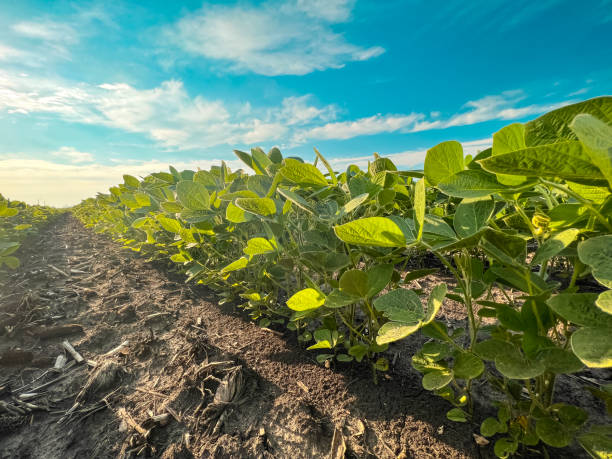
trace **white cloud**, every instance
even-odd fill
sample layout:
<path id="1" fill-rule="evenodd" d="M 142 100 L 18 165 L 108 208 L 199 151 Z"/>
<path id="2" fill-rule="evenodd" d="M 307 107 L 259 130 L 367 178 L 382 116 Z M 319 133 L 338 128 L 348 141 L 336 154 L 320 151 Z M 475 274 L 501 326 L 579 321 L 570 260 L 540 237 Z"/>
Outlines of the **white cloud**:
<path id="1" fill-rule="evenodd" d="M 591 89 L 586 87 L 585 87 L 572 92 L 567 96 L 571 97 L 585 94 Z"/>
<path id="2" fill-rule="evenodd" d="M 63 146 L 57 151 L 52 153 L 52 156 L 67 160 L 73 163 L 85 163 L 94 161 L 94 157 L 91 153 L 79 151 L 73 147 Z"/>
<path id="3" fill-rule="evenodd" d="M 297 0 L 295 6 L 297 10 L 305 13 L 309 16 L 331 22 L 343 22 L 349 19 L 355 0 Z"/>
<path id="4" fill-rule="evenodd" d="M 440 119 L 440 112 L 431 112 L 429 119 L 425 114 L 415 113 L 408 114 L 384 115 L 378 114 L 373 116 L 350 121 L 334 122 L 304 130 L 295 134 L 294 138 L 302 142 L 308 139 L 347 139 L 363 135 L 370 135 L 394 132 L 409 133 L 460 126 L 470 125 L 493 120 L 514 120 L 544 113 L 574 102 L 570 100 L 552 104 L 533 104 L 522 106 L 516 106 L 527 97 L 523 91 L 518 90 L 504 92 L 498 95 L 489 95 L 473 101 L 469 101 L 463 106 L 469 110 L 455 114 L 446 120 Z"/>
<path id="5" fill-rule="evenodd" d="M 6 111 L 10 114 L 54 114 L 67 121 L 107 126 L 130 132 L 143 133 L 167 149 L 186 149 L 205 148 L 223 144 L 250 144 L 287 138 L 290 128 L 328 121 L 336 116 L 337 109 L 333 106 L 318 107 L 310 102 L 311 96 L 287 97 L 277 108 L 254 108 L 247 104 L 243 104 L 233 110 L 220 101 L 207 99 L 201 95 L 190 97 L 181 81 L 172 80 L 167 81 L 152 89 L 139 89 L 124 83 L 70 86 L 61 82 L 0 71 L 0 111 Z"/>
<path id="6" fill-rule="evenodd" d="M 42 21 L 38 22 L 30 21 L 24 21 L 13 25 L 12 29 L 20 35 L 30 38 L 53 42 L 72 43 L 78 41 L 78 36 L 74 28 L 67 24 L 53 21 Z"/>
<path id="7" fill-rule="evenodd" d="M 257 6 L 238 5 L 232 6 L 221 6 L 205 5 L 201 10 L 187 15 L 166 31 L 171 40 L 190 54 L 197 55 L 227 63 L 227 70 L 239 72 L 247 71 L 270 76 L 281 75 L 303 75 L 314 71 L 343 67 L 347 62 L 368 60 L 383 53 L 384 49 L 378 46 L 364 48 L 350 43 L 340 34 L 333 31 L 331 24 L 348 20 L 354 1 L 324 0 L 282 2 L 278 0 L 271 0 Z"/>
<path id="8" fill-rule="evenodd" d="M 18 58 L 23 55 L 22 51 L 12 47 L 0 43 L 0 61 L 5 60 L 11 60 L 17 58 Z"/>
<path id="9" fill-rule="evenodd" d="M 369 135 L 394 132 L 403 130 L 413 125 L 417 121 L 424 116 L 420 114 L 398 115 L 384 115 L 378 114 L 373 116 L 362 118 L 352 121 L 347 121 L 328 123 L 324 125 L 315 127 L 299 134 L 299 138 L 304 139 L 347 139 L 363 135 Z"/>

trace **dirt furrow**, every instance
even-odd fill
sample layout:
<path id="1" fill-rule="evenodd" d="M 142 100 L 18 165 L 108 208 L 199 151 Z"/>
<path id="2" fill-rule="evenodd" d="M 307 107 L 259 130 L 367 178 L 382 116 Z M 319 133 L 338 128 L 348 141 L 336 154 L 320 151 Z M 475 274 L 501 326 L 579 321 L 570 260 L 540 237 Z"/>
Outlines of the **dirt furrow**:
<path id="1" fill-rule="evenodd" d="M 476 425 L 452 423 L 446 419 L 447 404 L 422 390 L 419 377 L 409 371 L 392 371 L 374 387 L 367 366 L 324 367 L 314 362 L 314 355 L 301 349 L 292 334 L 259 328 L 229 306 L 219 307 L 213 294 L 204 287 L 183 284 L 183 278 L 158 262 L 154 264 L 85 228 L 69 214 L 60 218 L 29 243 L 21 255 L 24 262 L 18 272 L 2 274 L 0 309 L 0 357 L 13 356 L 13 360 L 0 360 L 0 399 L 15 407 L 20 397 L 49 382 L 27 401 L 37 407 L 18 416 L 0 417 L 0 458 L 147 457 L 327 457 L 341 457 L 345 446 L 347 457 L 479 457 L 482 452 L 473 440 Z M 57 355 L 66 355 L 69 366 L 73 358 L 61 345 L 66 339 L 83 357 L 85 362 L 53 371 Z"/>

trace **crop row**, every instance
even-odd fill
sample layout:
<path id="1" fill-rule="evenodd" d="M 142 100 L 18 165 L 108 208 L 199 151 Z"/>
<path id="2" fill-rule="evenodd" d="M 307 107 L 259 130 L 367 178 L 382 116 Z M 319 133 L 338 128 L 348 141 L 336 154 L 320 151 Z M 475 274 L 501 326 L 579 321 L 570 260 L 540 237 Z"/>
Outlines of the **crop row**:
<path id="1" fill-rule="evenodd" d="M 56 209 L 45 206 L 33 205 L 29 205 L 20 201 L 9 201 L 0 194 L 0 268 L 5 266 L 11 269 L 17 268 L 20 263 L 19 259 L 15 256 L 15 252 L 19 249 L 21 242 L 28 236 L 34 233 L 51 217 L 61 212 Z"/>
<path id="2" fill-rule="evenodd" d="M 400 171 L 390 159 L 376 156 L 365 171 L 354 165 L 338 173 L 317 150 L 314 165 L 294 157 L 284 158 L 278 149 L 235 153 L 251 171 L 232 171 L 223 163 L 208 170 L 157 172 L 140 179 L 126 175 L 122 183 L 72 209 L 83 222 L 152 258 L 168 258 L 182 268 L 190 281 L 206 284 L 216 291 L 223 302 L 235 302 L 262 326 L 279 323 L 296 332 L 300 341 L 319 351 L 317 361 L 368 362 L 375 377 L 389 366 L 384 354 L 390 344 L 418 331 L 430 338 L 412 358 L 412 366 L 423 374 L 422 386 L 452 404 L 447 418 L 463 423 L 473 419 L 473 382 L 483 380 L 496 395 L 497 416 L 483 420 L 481 434 L 495 439 L 494 452 L 502 458 L 532 447 L 564 447 L 577 440 L 592 457 L 609 457 L 612 453 L 612 426 L 590 425 L 584 409 L 555 401 L 555 382 L 559 375 L 612 366 L 612 148 L 612 97 L 603 97 L 558 109 L 526 124 L 511 124 L 493 135 L 492 147 L 473 157 L 464 155 L 459 142 L 444 142 L 428 150 L 423 171 Z M 455 278 L 452 288 L 441 282 L 427 294 L 406 284 L 434 272 L 437 268 L 406 270 L 410 260 L 431 253 Z M 451 331 L 436 316 L 447 297 L 465 306 L 466 327 Z M 589 389 L 612 409 L 612 384 Z M 495 301 L 494 291 L 506 298 L 504 302 Z"/>

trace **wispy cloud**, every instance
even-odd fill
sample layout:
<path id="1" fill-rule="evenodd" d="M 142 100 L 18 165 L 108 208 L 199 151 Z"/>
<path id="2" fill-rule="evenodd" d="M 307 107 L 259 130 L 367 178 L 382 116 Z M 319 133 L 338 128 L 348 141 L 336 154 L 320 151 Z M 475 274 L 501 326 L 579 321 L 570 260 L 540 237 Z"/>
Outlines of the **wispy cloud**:
<path id="1" fill-rule="evenodd" d="M 186 15 L 166 31 L 166 35 L 176 44 L 190 54 L 224 62 L 227 70 L 235 72 L 252 72 L 268 76 L 285 75 L 303 75 L 319 70 L 343 67 L 347 62 L 368 60 L 383 53 L 384 49 L 378 46 L 364 47 L 349 43 L 343 36 L 333 30 L 332 24 L 348 21 L 354 0 L 296 0 L 289 2 L 270 0 L 256 6 L 242 3 L 234 6 L 221 6 L 205 5 L 201 10 Z"/>
<path id="2" fill-rule="evenodd" d="M 311 96 L 287 97 L 276 108 L 260 107 L 254 108 L 247 104 L 229 107 L 222 101 L 208 99 L 201 95 L 190 97 L 181 81 L 169 80 L 151 89 L 139 89 L 124 83 L 117 83 L 96 85 L 80 84 L 72 86 L 64 82 L 0 71 L 0 110 L 16 115 L 44 114 L 57 116 L 65 121 L 113 127 L 129 132 L 142 133 L 153 139 L 161 146 L 170 149 L 186 149 L 205 148 L 223 144 L 251 144 L 266 141 L 282 140 L 289 137 L 290 130 L 301 128 L 305 125 L 329 121 L 336 116 L 337 108 L 331 105 L 319 107 L 310 102 Z"/>
<path id="3" fill-rule="evenodd" d="M 440 112 L 433 112 L 428 116 L 421 113 L 386 115 L 379 114 L 351 121 L 334 122 L 304 130 L 295 134 L 295 139 L 301 142 L 311 139 L 347 139 L 359 136 L 396 132 L 404 133 L 417 132 L 460 126 L 471 125 L 493 120 L 514 120 L 544 113 L 575 101 L 570 100 L 549 104 L 537 104 L 519 105 L 528 97 L 522 90 L 512 90 L 496 95 L 490 95 L 465 103 L 462 110 L 446 119 L 440 119 Z"/>
<path id="4" fill-rule="evenodd" d="M 13 25 L 12 29 L 20 35 L 28 37 L 52 42 L 73 43 L 78 40 L 78 36 L 75 30 L 68 24 L 52 21 L 41 21 L 37 22 L 31 21 L 24 21 Z"/>
<path id="5" fill-rule="evenodd" d="M 583 88 L 582 88 L 572 92 L 567 96 L 571 97 L 586 94 L 590 89 L 591 88 L 585 87 Z"/>
<path id="6" fill-rule="evenodd" d="M 181 150 L 212 147 L 218 145 L 250 145 L 262 142 L 273 142 L 286 146 L 294 146 L 313 140 L 349 139 L 354 137 L 387 133 L 407 133 L 469 125 L 494 120 L 509 120 L 520 119 L 546 112 L 572 102 L 571 100 L 548 104 L 525 104 L 526 96 L 522 91 L 507 91 L 497 95 L 489 95 L 466 103 L 460 111 L 445 118 L 440 113 L 378 114 L 353 120 L 337 120 L 340 110 L 336 105 L 318 106 L 310 95 L 287 97 L 276 107 L 254 107 L 249 103 L 229 105 L 223 101 L 210 99 L 202 95 L 190 96 L 181 81 L 170 80 L 150 89 L 140 89 L 125 83 L 85 84 L 71 85 L 53 80 L 30 77 L 26 75 L 0 71 L 0 110 L 16 115 L 41 114 L 55 115 L 66 121 L 106 126 L 129 132 L 145 134 L 163 148 Z"/>
<path id="7" fill-rule="evenodd" d="M 91 153 L 79 151 L 73 147 L 63 146 L 59 150 L 52 153 L 52 157 L 53 156 L 57 158 L 66 160 L 72 163 L 89 163 L 94 161 L 94 157 Z"/>

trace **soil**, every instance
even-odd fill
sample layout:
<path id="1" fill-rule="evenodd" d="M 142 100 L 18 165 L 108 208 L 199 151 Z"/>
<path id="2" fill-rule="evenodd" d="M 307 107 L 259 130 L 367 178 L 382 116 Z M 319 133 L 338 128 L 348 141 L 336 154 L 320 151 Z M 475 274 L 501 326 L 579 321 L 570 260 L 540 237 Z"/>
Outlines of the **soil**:
<path id="1" fill-rule="evenodd" d="M 457 423 L 447 420 L 448 403 L 422 389 L 420 377 L 409 365 L 411 355 L 424 339 L 418 334 L 389 349 L 390 371 L 374 386 L 369 366 L 352 364 L 322 366 L 314 361 L 315 354 L 304 350 L 291 333 L 257 327 L 231 305 L 219 306 L 214 294 L 204 287 L 184 283 L 184 277 L 160 262 L 151 262 L 82 226 L 71 214 L 63 214 L 45 228 L 21 250 L 22 265 L 17 271 L 0 274 L 0 402 L 19 407 L 22 412 L 0 413 L 0 458 L 87 458 L 91 457 L 246 458 L 376 457 L 381 458 L 468 458 L 491 457 L 492 446 L 480 447 L 473 438 L 486 411 L 473 423 Z M 559 390 L 600 418 L 604 407 L 569 378 L 560 383 Z M 466 320 L 458 304 L 448 301 L 440 316 L 455 328 Z M 439 273 L 418 281 L 424 290 L 448 279 Z M 67 340 L 84 359 L 80 364 L 61 344 Z M 575 457 L 580 451 L 569 449 L 552 452 L 555 457 Z M 67 357 L 63 368 L 54 369 L 58 355 Z M 607 375 L 585 373 L 593 380 Z"/>

